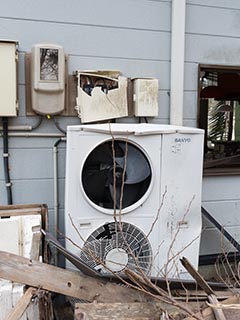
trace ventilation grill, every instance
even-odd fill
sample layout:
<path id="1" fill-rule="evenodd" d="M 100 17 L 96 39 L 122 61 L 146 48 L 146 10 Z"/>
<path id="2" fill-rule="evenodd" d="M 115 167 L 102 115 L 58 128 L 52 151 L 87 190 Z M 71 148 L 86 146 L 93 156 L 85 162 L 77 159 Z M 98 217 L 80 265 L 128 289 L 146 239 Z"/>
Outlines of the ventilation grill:
<path id="1" fill-rule="evenodd" d="M 143 232 L 133 225 L 128 223 L 117 223 L 113 222 L 104 225 L 95 230 L 88 238 L 85 243 L 80 258 L 92 268 L 104 274 L 110 274 L 113 272 L 121 273 L 126 268 L 130 269 L 138 273 L 142 272 L 147 275 L 150 271 L 152 262 L 152 250 L 149 241 Z"/>

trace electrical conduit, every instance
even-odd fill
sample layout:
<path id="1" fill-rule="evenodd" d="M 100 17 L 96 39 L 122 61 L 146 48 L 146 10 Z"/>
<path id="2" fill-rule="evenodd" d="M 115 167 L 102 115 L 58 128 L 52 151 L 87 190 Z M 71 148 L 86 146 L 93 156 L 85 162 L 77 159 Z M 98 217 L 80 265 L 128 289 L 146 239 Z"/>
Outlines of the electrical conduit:
<path id="1" fill-rule="evenodd" d="M 10 180 L 9 165 L 8 138 L 8 118 L 3 117 L 2 119 L 3 127 L 3 161 L 4 165 L 5 183 L 7 191 L 7 201 L 8 205 L 9 205 L 13 204 L 12 195 L 12 184 Z"/>

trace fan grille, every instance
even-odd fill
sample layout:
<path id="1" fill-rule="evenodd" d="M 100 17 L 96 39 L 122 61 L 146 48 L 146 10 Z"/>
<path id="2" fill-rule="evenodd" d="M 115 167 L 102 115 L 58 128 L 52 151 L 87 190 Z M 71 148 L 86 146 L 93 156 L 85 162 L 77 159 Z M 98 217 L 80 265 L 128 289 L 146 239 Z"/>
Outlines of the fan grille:
<path id="1" fill-rule="evenodd" d="M 101 226 L 97 229 L 89 236 L 84 245 L 80 258 L 92 268 L 104 274 L 110 274 L 113 272 L 121 273 L 126 268 L 130 269 L 138 273 L 142 272 L 147 275 L 150 271 L 152 262 L 152 251 L 150 243 L 145 234 L 135 226 L 126 222 L 120 223 L 113 222 Z"/>

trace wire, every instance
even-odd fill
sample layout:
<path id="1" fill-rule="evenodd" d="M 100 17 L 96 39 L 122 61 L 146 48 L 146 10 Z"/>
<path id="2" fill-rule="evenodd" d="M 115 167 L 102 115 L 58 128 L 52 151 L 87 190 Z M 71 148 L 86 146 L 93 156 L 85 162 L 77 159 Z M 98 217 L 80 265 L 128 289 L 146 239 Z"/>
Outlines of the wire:
<path id="1" fill-rule="evenodd" d="M 62 128 L 61 127 L 58 122 L 55 116 L 52 116 L 52 118 L 54 122 L 55 125 L 59 131 L 66 135 L 66 130 L 65 130 Z"/>
<path id="2" fill-rule="evenodd" d="M 42 114 L 38 119 L 38 121 L 33 127 L 32 125 L 32 130 L 36 129 L 41 125 L 43 118 Z"/>
<path id="3" fill-rule="evenodd" d="M 145 117 L 140 117 L 138 118 L 138 122 L 141 123 L 142 122 L 142 118 L 144 119 L 145 123 L 148 123 L 148 120 L 146 116 Z"/>
<path id="4" fill-rule="evenodd" d="M 9 166 L 8 139 L 8 118 L 4 117 L 2 118 L 3 128 L 3 159 L 4 165 L 5 183 L 7 191 L 7 195 L 8 205 L 9 205 L 13 204 L 12 195 L 12 187 L 11 189 L 12 184 L 10 180 Z"/>

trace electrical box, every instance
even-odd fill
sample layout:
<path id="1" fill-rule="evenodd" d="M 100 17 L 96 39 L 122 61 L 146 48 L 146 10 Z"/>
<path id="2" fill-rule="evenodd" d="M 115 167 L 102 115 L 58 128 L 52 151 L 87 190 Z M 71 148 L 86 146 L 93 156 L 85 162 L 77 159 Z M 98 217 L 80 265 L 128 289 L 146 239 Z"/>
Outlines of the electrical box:
<path id="1" fill-rule="evenodd" d="M 158 116 L 158 79 L 152 78 L 134 78 L 133 80 L 132 78 L 133 84 L 133 101 L 134 115 L 138 117 L 151 117 Z"/>
<path id="2" fill-rule="evenodd" d="M 47 115 L 53 115 L 58 114 L 64 111 L 65 93 L 65 57 L 64 52 L 62 47 L 57 45 L 51 44 L 37 44 L 32 48 L 31 57 L 31 70 L 32 92 L 32 110 L 38 114 Z"/>
<path id="3" fill-rule="evenodd" d="M 17 86 L 17 63 L 18 59 L 17 46 L 18 42 L 9 40 L 0 40 L 0 84 L 1 82 L 0 91 L 1 102 L 0 105 L 0 116 L 5 117 L 9 117 L 16 116 L 18 109 Z"/>
<path id="4" fill-rule="evenodd" d="M 127 88 L 128 84 L 127 78 L 119 75 L 120 71 L 108 70 L 103 70 L 97 71 L 76 71 L 77 81 L 77 90 L 76 109 L 82 123 L 98 121 L 128 116 Z"/>

